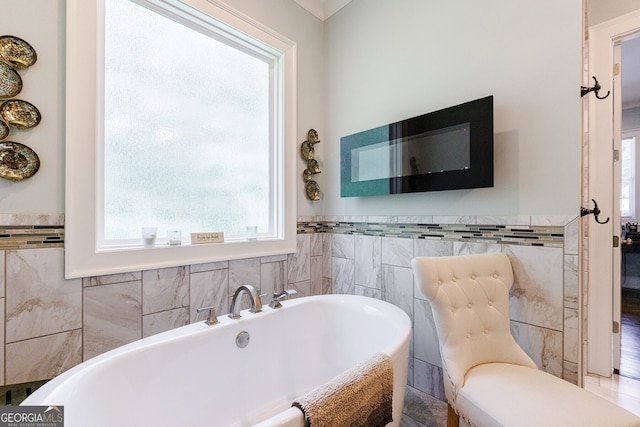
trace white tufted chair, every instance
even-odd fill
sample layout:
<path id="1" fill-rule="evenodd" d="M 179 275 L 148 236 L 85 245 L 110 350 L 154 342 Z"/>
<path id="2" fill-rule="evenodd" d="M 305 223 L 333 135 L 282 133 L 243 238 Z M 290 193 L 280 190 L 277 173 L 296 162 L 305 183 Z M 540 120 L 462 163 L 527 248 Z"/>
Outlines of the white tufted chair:
<path id="1" fill-rule="evenodd" d="M 510 333 L 509 308 L 509 292 L 514 280 L 511 264 L 507 254 L 492 253 L 464 256 L 415 258 L 411 263 L 420 289 L 431 305 L 441 352 L 445 392 L 449 406 L 447 427 L 457 427 L 461 416 L 470 426 L 565 427 L 572 426 L 589 427 L 640 426 L 640 419 L 631 413 L 581 388 L 538 369 L 533 361 L 519 346 Z"/>

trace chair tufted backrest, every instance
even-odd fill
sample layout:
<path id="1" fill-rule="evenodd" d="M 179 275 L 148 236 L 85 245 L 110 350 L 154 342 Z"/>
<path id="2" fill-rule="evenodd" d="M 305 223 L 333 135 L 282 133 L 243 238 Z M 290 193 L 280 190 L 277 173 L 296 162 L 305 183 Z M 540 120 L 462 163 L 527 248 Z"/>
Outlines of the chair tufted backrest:
<path id="1" fill-rule="evenodd" d="M 412 260 L 413 271 L 419 287 L 431 305 L 442 358 L 445 390 L 450 403 L 454 405 L 458 390 L 464 385 L 465 375 L 470 368 L 482 364 L 496 362 L 517 364 L 536 368 L 535 364 L 517 344 L 510 332 L 509 309 L 509 292 L 514 280 L 513 271 L 508 256 L 502 252 L 475 255 L 438 257 L 419 257 Z"/>

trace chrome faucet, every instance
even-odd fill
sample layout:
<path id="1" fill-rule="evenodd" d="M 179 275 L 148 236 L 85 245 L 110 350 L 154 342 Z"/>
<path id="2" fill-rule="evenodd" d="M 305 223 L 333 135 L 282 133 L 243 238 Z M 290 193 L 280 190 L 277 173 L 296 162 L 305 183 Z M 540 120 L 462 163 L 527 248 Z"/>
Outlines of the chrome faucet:
<path id="1" fill-rule="evenodd" d="M 269 307 L 272 308 L 280 308 L 282 307 L 281 300 L 286 299 L 290 296 L 297 295 L 297 291 L 293 290 L 284 290 L 283 292 L 279 293 L 275 293 L 274 292 L 272 301 L 269 303 Z"/>
<path id="2" fill-rule="evenodd" d="M 215 309 L 212 305 L 208 307 L 204 307 L 196 309 L 197 314 L 198 313 L 208 310 L 208 315 L 206 321 L 205 319 L 205 324 L 211 326 L 215 324 L 218 324 L 219 322 L 216 315 Z"/>
<path id="3" fill-rule="evenodd" d="M 241 295 L 246 292 L 249 296 L 251 304 L 251 309 L 249 310 L 253 313 L 257 313 L 262 311 L 262 304 L 260 296 L 256 290 L 252 285 L 241 285 L 235 292 L 232 299 L 229 310 L 230 312 L 228 316 L 233 319 L 237 319 L 241 317 L 240 313 L 241 301 Z"/>

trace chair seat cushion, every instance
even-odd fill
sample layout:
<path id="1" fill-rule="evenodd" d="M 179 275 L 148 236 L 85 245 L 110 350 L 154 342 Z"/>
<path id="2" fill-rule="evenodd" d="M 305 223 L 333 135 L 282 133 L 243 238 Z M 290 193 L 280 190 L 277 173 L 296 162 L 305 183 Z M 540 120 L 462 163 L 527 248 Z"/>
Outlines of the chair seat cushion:
<path id="1" fill-rule="evenodd" d="M 465 376 L 465 381 L 456 398 L 455 407 L 462 417 L 469 419 L 477 427 L 501 426 L 534 427 L 565 427 L 569 426 L 596 427 L 640 426 L 640 418 L 628 411 L 592 393 L 543 371 L 518 365 L 499 363 L 488 363 L 471 368 Z"/>

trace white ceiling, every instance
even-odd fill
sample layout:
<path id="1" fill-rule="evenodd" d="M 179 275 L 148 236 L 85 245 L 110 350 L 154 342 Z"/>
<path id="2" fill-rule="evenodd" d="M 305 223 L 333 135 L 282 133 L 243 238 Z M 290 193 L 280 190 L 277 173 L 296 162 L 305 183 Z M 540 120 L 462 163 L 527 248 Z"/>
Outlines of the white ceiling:
<path id="1" fill-rule="evenodd" d="M 342 8 L 352 0 L 296 0 L 294 1 L 324 22 L 325 20 Z"/>

